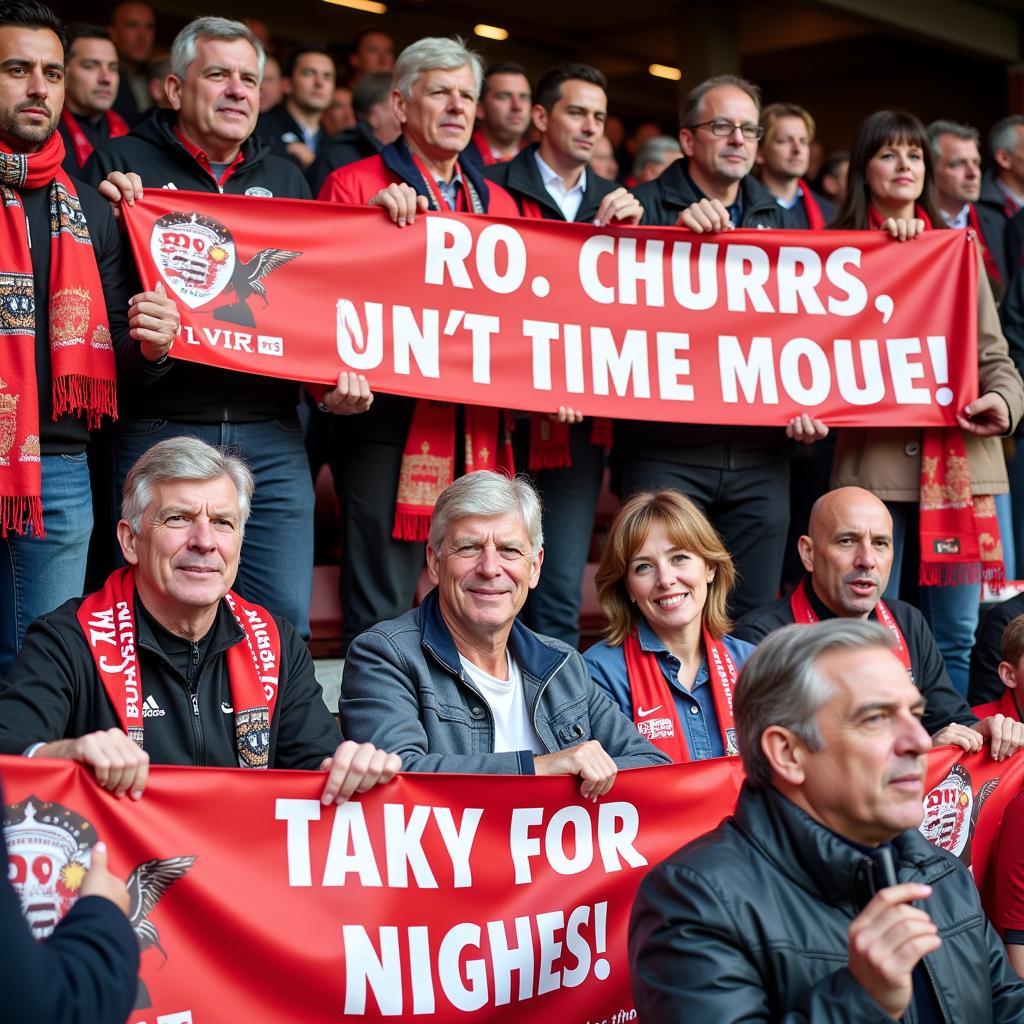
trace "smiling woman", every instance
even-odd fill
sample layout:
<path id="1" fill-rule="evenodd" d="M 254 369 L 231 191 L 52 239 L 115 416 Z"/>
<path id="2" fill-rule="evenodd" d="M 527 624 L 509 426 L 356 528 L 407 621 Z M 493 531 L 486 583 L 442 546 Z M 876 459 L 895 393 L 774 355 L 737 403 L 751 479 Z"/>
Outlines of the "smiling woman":
<path id="1" fill-rule="evenodd" d="M 754 647 L 728 635 L 727 599 L 736 579 L 733 563 L 721 539 L 699 509 L 687 498 L 674 490 L 635 493 L 623 506 L 611 526 L 605 551 L 596 575 L 598 597 L 608 621 L 605 639 L 583 655 L 593 678 L 635 723 L 638 731 L 677 762 L 737 753 L 731 702 L 738 669 Z"/>

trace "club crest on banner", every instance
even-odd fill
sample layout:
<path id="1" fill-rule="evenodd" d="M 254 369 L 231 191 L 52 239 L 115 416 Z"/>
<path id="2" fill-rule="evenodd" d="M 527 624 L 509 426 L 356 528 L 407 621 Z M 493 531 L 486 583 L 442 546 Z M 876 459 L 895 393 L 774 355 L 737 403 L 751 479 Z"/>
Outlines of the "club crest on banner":
<path id="1" fill-rule="evenodd" d="M 919 831 L 930 843 L 968 861 L 969 844 L 972 828 L 972 812 L 974 801 L 970 775 L 961 764 L 954 764 L 948 775 L 924 797 L 924 817 Z"/>
<path id="2" fill-rule="evenodd" d="M 191 309 L 196 309 L 218 296 L 230 284 L 236 265 L 236 251 L 233 237 L 229 229 L 215 219 L 201 215 L 175 212 L 163 215 L 154 224 L 150 242 L 151 255 L 162 278 L 177 297 Z"/>
<path id="3" fill-rule="evenodd" d="M 5 808 L 4 827 L 8 853 L 10 879 L 20 899 L 23 912 L 36 939 L 43 939 L 51 934 L 59 921 L 73 905 L 89 865 L 91 848 L 96 839 L 95 829 L 86 819 L 73 810 L 57 803 L 44 802 L 34 795 Z"/>

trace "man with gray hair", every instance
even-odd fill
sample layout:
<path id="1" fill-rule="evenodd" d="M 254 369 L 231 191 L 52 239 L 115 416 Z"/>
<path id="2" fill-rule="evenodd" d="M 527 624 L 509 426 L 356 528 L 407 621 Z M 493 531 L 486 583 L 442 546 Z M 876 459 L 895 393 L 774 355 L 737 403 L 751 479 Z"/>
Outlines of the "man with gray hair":
<path id="1" fill-rule="evenodd" d="M 296 409 L 301 391 L 295 382 L 174 359 L 173 336 L 154 337 L 145 331 L 133 335 L 140 344 L 118 352 L 121 418 L 114 435 L 116 486 L 119 490 L 131 465 L 157 440 L 192 433 L 212 444 L 231 444 L 250 464 L 258 486 L 240 574 L 246 595 L 287 618 L 303 636 L 308 636 L 313 556 L 313 489 Z M 133 132 L 96 151 L 83 173 L 118 208 L 120 203 L 132 204 L 148 188 L 168 188 L 259 197 L 311 198 L 299 167 L 272 152 L 253 133 L 259 109 L 259 85 L 266 59 L 260 42 L 245 24 L 217 17 L 200 17 L 189 23 L 173 41 L 167 91 L 172 110 L 158 110 Z M 316 395 L 325 411 L 342 414 L 363 412 L 373 401 L 365 378 L 345 371 L 334 389 Z M 244 327 L 252 327 L 251 312 L 243 305 L 233 318 Z M 271 284 L 267 298 L 275 301 Z"/>
<path id="2" fill-rule="evenodd" d="M 928 735 L 920 723 L 924 702 L 894 652 L 892 634 L 877 623 L 843 620 L 785 627 L 767 638 L 741 669 L 734 711 L 746 780 L 733 815 L 651 871 L 640 886 L 630 923 L 629 950 L 637 1014 L 659 1022 L 756 1020 L 874 1022 L 890 1020 L 1024 1022 L 1024 984 L 1013 974 L 1002 946 L 982 910 L 973 878 L 956 858 L 929 844 L 920 833 Z"/>
<path id="3" fill-rule="evenodd" d="M 936 201 L 945 222 L 950 228 L 973 228 L 981 242 L 986 270 L 992 280 L 1006 286 L 1013 275 L 1013 270 L 1008 271 L 1005 243 L 1007 220 L 1003 207 L 1004 199 L 991 179 L 983 182 L 978 132 L 974 127 L 946 120 L 936 120 L 927 129 L 932 148 Z"/>
<path id="4" fill-rule="evenodd" d="M 458 479 L 443 492 L 436 503 L 427 549 L 428 570 L 436 587 L 415 610 L 371 628 L 349 647 L 338 710 L 347 735 L 374 743 L 386 742 L 410 771 L 580 776 L 582 796 L 596 801 L 612 787 L 617 769 L 668 763 L 664 755 L 644 739 L 608 697 L 594 685 L 578 652 L 563 642 L 531 632 L 516 619 L 530 589 L 537 585 L 543 559 L 540 498 L 526 479 L 481 470 Z"/>
<path id="5" fill-rule="evenodd" d="M 462 410 L 395 395 L 380 395 L 368 414 L 354 421 L 332 424 L 332 469 L 347 491 L 342 506 L 342 545 L 345 553 L 339 591 L 344 624 L 343 651 L 357 635 L 378 622 L 401 614 L 411 606 L 423 564 L 423 548 L 430 508 L 458 465 L 455 461 L 466 448 L 466 437 L 453 437 Z M 426 37 L 405 48 L 395 64 L 390 104 L 402 127 L 400 136 L 377 154 L 333 171 L 318 193 L 319 200 L 384 207 L 391 222 L 401 229 L 425 211 L 457 211 L 518 217 L 518 209 L 512 197 L 498 185 L 484 179 L 477 166 L 460 158 L 472 135 L 482 75 L 481 59 L 458 39 Z M 438 433 L 451 448 L 450 468 L 440 478 L 436 468 L 447 456 L 435 459 Z M 395 508 L 416 505 L 422 512 L 401 526 Z M 441 415 L 445 426 L 427 439 L 427 422 Z M 488 440 L 473 447 L 496 453 L 499 441 L 492 432 Z"/>
<path id="6" fill-rule="evenodd" d="M 678 140 L 670 136 L 658 135 L 646 140 L 638 147 L 633 164 L 633 175 L 638 185 L 656 180 L 667 167 L 683 156 Z"/>
<path id="7" fill-rule="evenodd" d="M 118 538 L 127 565 L 110 576 L 101 591 L 66 602 L 30 625 L 23 648 L 0 692 L 0 753 L 73 759 L 92 768 L 99 784 L 117 796 L 142 797 L 150 763 L 262 769 L 273 767 L 327 771 L 323 803 L 339 801 L 395 776 L 401 760 L 369 744 L 343 743 L 336 723 L 326 708 L 305 644 L 287 621 L 232 592 L 254 489 L 253 476 L 243 461 L 192 437 L 175 437 L 154 445 L 133 465 L 125 484 Z"/>

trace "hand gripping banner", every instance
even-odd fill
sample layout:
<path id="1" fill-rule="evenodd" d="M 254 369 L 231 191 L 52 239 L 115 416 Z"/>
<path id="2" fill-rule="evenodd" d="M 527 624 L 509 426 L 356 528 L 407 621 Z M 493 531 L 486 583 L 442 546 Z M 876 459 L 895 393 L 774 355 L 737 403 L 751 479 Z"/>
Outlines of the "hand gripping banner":
<path id="1" fill-rule="evenodd" d="M 615 1024 L 635 1020 L 626 951 L 629 910 L 645 871 L 730 813 L 743 778 L 737 757 L 621 772 L 611 792 L 595 805 L 580 798 L 575 779 L 410 774 L 338 807 L 320 806 L 321 773 L 155 767 L 142 801 L 116 800 L 96 786 L 87 770 L 71 762 L 0 758 L 5 798 L 5 832 L 13 881 L 37 938 L 46 936 L 73 903 L 95 840 L 109 844 L 111 870 L 129 880 L 132 920 L 142 951 L 135 1024 L 191 1024 L 245 1019 L 268 1024 L 335 1024 L 340 1020 L 554 1021 L 564 1024 Z M 923 833 L 984 874 L 1005 806 L 1022 785 L 1024 755 L 997 765 L 984 752 L 961 758 L 948 746 L 930 754 Z"/>
<path id="2" fill-rule="evenodd" d="M 936 230 L 902 244 L 880 232 L 735 231 L 700 236 L 675 228 L 604 228 L 548 221 L 427 213 L 407 228 L 395 228 L 380 208 L 151 189 L 126 215 L 129 236 L 145 288 L 162 281 L 180 305 L 185 326 L 170 355 L 245 372 L 332 384 L 343 368 L 363 373 L 376 391 L 542 413 L 568 405 L 588 415 L 666 421 L 777 426 L 806 411 L 834 426 L 954 426 L 957 411 L 977 396 L 976 243 L 967 231 Z"/>

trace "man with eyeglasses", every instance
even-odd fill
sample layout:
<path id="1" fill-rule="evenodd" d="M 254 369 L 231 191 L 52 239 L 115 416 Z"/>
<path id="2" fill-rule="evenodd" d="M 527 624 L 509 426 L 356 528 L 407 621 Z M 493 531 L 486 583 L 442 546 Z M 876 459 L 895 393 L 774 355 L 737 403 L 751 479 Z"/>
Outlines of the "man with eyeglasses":
<path id="1" fill-rule="evenodd" d="M 703 508 L 721 534 L 738 567 L 740 580 L 732 599 L 731 612 L 737 616 L 774 599 L 779 583 L 789 516 L 789 436 L 814 441 L 825 429 L 805 415 L 797 418 L 787 429 L 616 421 L 612 463 L 622 497 L 641 489 L 678 488 Z M 761 133 L 759 88 L 741 78 L 725 74 L 701 83 L 687 96 L 681 114 L 680 142 L 683 154 L 654 181 L 637 187 L 634 192 L 644 209 L 643 224 L 684 227 L 696 233 L 723 231 L 736 227 L 778 228 L 791 226 L 790 215 L 751 174 Z"/>

